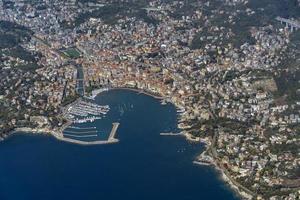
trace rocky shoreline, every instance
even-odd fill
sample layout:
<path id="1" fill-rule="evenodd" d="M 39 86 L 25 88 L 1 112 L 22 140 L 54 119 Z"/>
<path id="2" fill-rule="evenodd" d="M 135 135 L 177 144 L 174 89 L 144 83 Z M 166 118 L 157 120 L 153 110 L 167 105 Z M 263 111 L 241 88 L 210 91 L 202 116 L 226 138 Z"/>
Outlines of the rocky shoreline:
<path id="1" fill-rule="evenodd" d="M 219 177 L 233 190 L 236 194 L 237 195 L 243 199 L 248 200 L 252 200 L 254 197 L 254 195 L 250 194 L 250 193 L 243 190 L 236 184 L 233 182 L 231 177 L 226 174 L 222 167 L 219 166 L 217 162 L 213 157 L 210 152 L 211 144 L 210 140 L 207 137 L 206 139 L 202 139 L 201 142 L 204 143 L 205 147 L 204 151 L 196 157 L 195 161 L 193 163 L 197 165 L 208 166 L 212 167 L 219 173 Z"/>
<path id="2" fill-rule="evenodd" d="M 48 129 L 28 128 L 30 127 L 18 127 L 20 128 L 16 128 L 8 133 L 4 135 L 0 138 L 0 141 L 3 141 L 17 133 L 20 134 L 24 133 L 25 134 L 41 135 L 45 135 L 54 136 L 55 134 L 51 131 Z"/>
<path id="3" fill-rule="evenodd" d="M 203 141 L 203 142 L 205 145 L 205 150 L 198 156 L 197 157 L 193 163 L 197 165 L 212 167 L 218 172 L 219 176 L 219 178 L 229 186 L 229 188 L 233 190 L 236 194 L 237 195 L 243 199 L 248 200 L 249 200 L 253 199 L 253 195 L 250 194 L 240 189 L 237 185 L 232 182 L 230 177 L 226 175 L 226 174 L 222 168 L 218 166 L 218 165 L 214 159 L 211 156 L 207 155 L 209 150 L 208 144 Z"/>

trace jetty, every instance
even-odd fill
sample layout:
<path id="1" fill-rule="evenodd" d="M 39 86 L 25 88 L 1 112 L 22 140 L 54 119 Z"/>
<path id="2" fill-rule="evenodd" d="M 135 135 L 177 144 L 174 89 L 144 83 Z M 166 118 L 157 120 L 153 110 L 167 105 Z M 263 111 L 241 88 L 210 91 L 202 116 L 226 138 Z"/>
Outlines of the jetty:
<path id="1" fill-rule="evenodd" d="M 198 161 L 193 161 L 193 164 L 207 166 L 211 166 L 212 164 L 208 162 Z"/>
<path id="2" fill-rule="evenodd" d="M 184 134 L 180 132 L 180 133 L 167 132 L 165 133 L 160 133 L 161 136 L 177 136 L 182 135 Z"/>
<path id="3" fill-rule="evenodd" d="M 97 137 L 98 136 L 97 134 L 81 135 L 66 134 L 65 135 L 63 131 L 57 132 L 52 132 L 52 135 L 58 140 L 70 143 L 82 145 L 95 145 L 106 144 L 110 144 L 119 142 L 119 140 L 115 137 L 117 132 L 118 127 L 121 124 L 116 122 L 111 125 L 113 125 L 111 131 L 107 140 L 100 140 L 88 141 L 80 140 L 79 138 Z M 74 138 L 69 138 L 69 137 L 73 137 Z M 74 139 L 77 138 L 79 139 Z M 68 137 L 65 137 L 66 136 Z"/>
<path id="4" fill-rule="evenodd" d="M 117 140 L 115 137 L 118 127 L 119 127 L 120 123 L 113 123 L 113 126 L 109 136 L 108 141 L 113 141 Z"/>

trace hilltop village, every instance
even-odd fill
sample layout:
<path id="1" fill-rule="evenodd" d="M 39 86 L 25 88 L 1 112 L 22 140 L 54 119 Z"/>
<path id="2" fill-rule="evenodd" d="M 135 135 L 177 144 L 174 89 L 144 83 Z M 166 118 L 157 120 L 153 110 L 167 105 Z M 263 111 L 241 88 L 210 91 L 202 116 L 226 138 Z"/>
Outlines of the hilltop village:
<path id="1" fill-rule="evenodd" d="M 161 97 L 177 106 L 181 111 L 178 125 L 191 141 L 205 140 L 207 144 L 207 152 L 208 160 L 222 170 L 225 177 L 245 198 L 281 200 L 299 200 L 300 176 L 300 86 L 299 80 L 300 54 L 300 30 L 290 28 L 288 24 L 283 24 L 276 20 L 277 15 L 300 24 L 300 0 L 293 0 L 282 4 L 267 0 L 202 0 L 172 1 L 162 0 L 140 1 L 129 0 L 125 1 L 104 0 L 100 1 L 74 0 L 49 0 L 29 1 L 17 0 L 13 1 L 3 0 L 0 4 L 0 120 L 1 138 L 7 137 L 15 128 L 25 127 L 47 130 L 58 130 L 67 122 L 62 115 L 63 108 L 77 99 L 81 95 L 78 91 L 78 72 L 83 71 L 84 95 L 89 96 L 93 90 L 101 88 L 132 88 L 142 90 Z"/>

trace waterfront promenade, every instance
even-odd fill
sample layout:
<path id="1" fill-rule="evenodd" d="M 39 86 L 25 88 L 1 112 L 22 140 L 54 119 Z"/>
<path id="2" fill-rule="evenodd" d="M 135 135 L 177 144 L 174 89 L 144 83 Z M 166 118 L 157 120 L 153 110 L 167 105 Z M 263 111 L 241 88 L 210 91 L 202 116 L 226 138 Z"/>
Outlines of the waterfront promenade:
<path id="1" fill-rule="evenodd" d="M 137 92 L 139 94 L 144 94 L 148 96 L 150 96 L 154 98 L 159 100 L 163 100 L 167 98 L 168 97 L 161 96 L 160 94 L 156 93 L 154 93 L 150 91 L 143 89 L 138 88 L 126 87 L 108 87 L 104 89 L 107 89 L 102 91 L 116 90 L 125 90 Z M 97 95 L 101 93 L 102 92 L 101 90 Z M 95 95 L 96 97 L 96 94 Z"/>

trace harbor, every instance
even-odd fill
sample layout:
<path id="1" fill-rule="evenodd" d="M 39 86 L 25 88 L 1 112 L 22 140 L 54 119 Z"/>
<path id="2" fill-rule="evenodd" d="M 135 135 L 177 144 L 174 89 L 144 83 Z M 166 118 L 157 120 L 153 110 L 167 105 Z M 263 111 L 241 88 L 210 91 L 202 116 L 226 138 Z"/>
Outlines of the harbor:
<path id="1" fill-rule="evenodd" d="M 121 90 L 102 94 L 97 103 L 104 105 L 109 104 L 111 109 L 105 118 L 92 123 L 70 124 L 65 131 L 85 132 L 97 130 L 100 135 L 92 140 L 88 138 L 64 138 L 60 134 L 58 140 L 42 135 L 31 136 L 27 134 L 17 135 L 4 141 L 1 146 L 3 152 L 0 156 L 1 163 L 7 163 L 1 166 L 3 180 L 13 180 L 8 184 L 2 184 L 4 194 L 15 199 L 37 199 L 49 200 L 62 198 L 75 200 L 88 199 L 109 199 L 113 200 L 122 199 L 158 199 L 163 196 L 167 199 L 185 199 L 187 193 L 196 199 L 201 194 L 200 198 L 209 199 L 235 200 L 232 193 L 221 180 L 213 169 L 203 166 L 194 165 L 192 161 L 195 155 L 203 148 L 203 144 L 187 142 L 183 137 L 167 137 L 159 136 L 160 132 L 177 132 L 177 115 L 175 107 L 170 104 L 163 106 L 155 99 L 143 95 Z M 132 110 L 121 116 L 117 106 L 124 105 L 133 105 Z M 150 184 L 155 186 L 154 195 L 148 198 Z M 162 190 L 171 182 L 175 184 L 168 190 Z M 15 193 L 16 188 L 25 189 L 25 193 Z M 113 128 L 114 121 L 120 123 L 118 127 Z M 8 169 L 19 169 L 16 177 L 16 172 Z M 72 188 L 71 194 L 67 191 L 68 187 Z M 108 141 L 109 135 L 115 139 Z M 63 188 L 58 182 L 68 186 Z M 129 174 L 134 177 L 123 178 Z M 33 182 L 31 177 L 37 177 Z M 183 184 L 188 181 L 192 184 Z M 43 129 L 40 133 L 46 133 Z M 82 183 L 90 183 L 88 185 Z"/>

